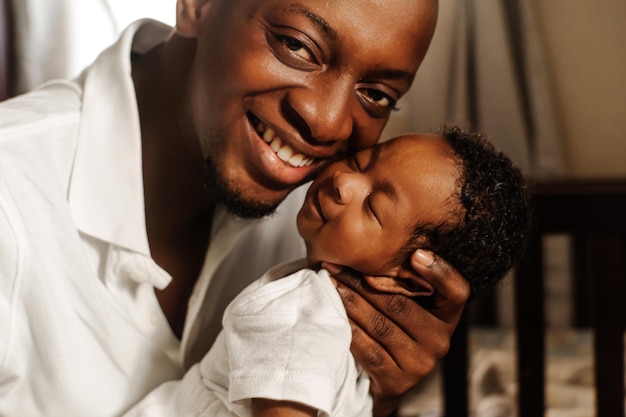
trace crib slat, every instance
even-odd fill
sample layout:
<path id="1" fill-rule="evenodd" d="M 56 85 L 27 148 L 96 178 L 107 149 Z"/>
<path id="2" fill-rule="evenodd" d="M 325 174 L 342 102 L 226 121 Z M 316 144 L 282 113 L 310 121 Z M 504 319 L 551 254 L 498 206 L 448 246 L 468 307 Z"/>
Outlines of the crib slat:
<path id="1" fill-rule="evenodd" d="M 451 342 L 450 349 L 443 362 L 444 417 L 467 417 L 469 413 L 468 377 L 469 359 L 468 324 L 465 312 L 452 337 Z"/>
<path id="2" fill-rule="evenodd" d="M 545 405 L 545 316 L 542 259 L 541 234 L 537 232 L 533 235 L 528 247 L 527 261 L 521 264 L 515 275 L 515 317 L 518 384 L 518 409 L 520 417 L 531 416 L 536 417 L 544 415 Z"/>
<path id="3" fill-rule="evenodd" d="M 589 264 L 590 290 L 592 310 L 591 314 L 594 337 L 596 392 L 596 415 L 606 417 L 621 417 L 625 416 L 624 403 L 624 347 L 623 343 L 624 331 L 624 276 L 623 259 L 624 251 L 621 245 L 623 241 L 619 236 L 601 236 L 589 238 Z"/>

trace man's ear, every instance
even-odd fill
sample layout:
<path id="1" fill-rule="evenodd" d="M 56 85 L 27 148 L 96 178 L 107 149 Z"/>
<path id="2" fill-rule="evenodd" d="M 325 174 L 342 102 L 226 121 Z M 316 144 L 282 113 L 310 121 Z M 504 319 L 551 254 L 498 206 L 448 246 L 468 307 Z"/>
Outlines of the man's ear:
<path id="1" fill-rule="evenodd" d="M 211 0 L 177 0 L 176 11 L 176 31 L 180 36 L 191 38 L 197 37 L 199 33 L 200 23 L 204 12 L 205 14 Z"/>
<path id="2" fill-rule="evenodd" d="M 380 276 L 364 275 L 364 278 L 368 285 L 381 292 L 406 295 L 410 297 L 423 296 L 431 296 L 434 292 L 434 288 L 428 281 L 419 275 L 414 270 L 401 267 L 399 267 L 385 276 Z"/>

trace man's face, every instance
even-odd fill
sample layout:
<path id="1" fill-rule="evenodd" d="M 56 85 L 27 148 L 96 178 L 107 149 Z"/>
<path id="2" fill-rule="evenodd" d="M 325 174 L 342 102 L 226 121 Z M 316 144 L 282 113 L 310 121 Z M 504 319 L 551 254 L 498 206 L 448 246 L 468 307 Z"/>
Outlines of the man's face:
<path id="1" fill-rule="evenodd" d="M 198 141 L 216 182 L 235 213 L 250 216 L 267 214 L 294 188 L 308 180 L 332 159 L 352 148 L 360 149 L 376 142 L 396 102 L 408 89 L 430 42 L 436 19 L 437 4 L 434 0 L 209 0 L 201 9 L 201 20 L 197 30 L 197 49 L 181 111 L 182 129 L 188 140 Z"/>
<path id="2" fill-rule="evenodd" d="M 313 266 L 325 261 L 349 267 L 368 275 L 393 275 L 395 265 L 390 269 L 390 263 L 410 239 L 416 226 L 438 225 L 456 221 L 455 214 L 459 207 L 457 182 L 460 174 L 451 149 L 444 139 L 436 135 L 410 135 L 357 152 L 354 156 L 331 164 L 318 175 L 308 191 L 305 202 L 298 215 L 297 221 L 298 229 L 306 244 L 309 264 Z"/>

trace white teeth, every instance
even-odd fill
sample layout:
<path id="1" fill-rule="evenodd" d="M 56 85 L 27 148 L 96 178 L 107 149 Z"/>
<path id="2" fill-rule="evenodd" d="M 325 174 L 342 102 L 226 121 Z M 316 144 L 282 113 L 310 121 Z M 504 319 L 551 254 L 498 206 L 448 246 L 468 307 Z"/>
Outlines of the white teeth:
<path id="1" fill-rule="evenodd" d="M 301 154 L 296 154 L 291 157 L 288 162 L 292 165 L 299 168 L 304 160 L 304 156 Z"/>
<path id="2" fill-rule="evenodd" d="M 289 147 L 287 146 L 283 146 L 277 153 L 278 156 L 281 160 L 289 162 L 289 161 L 293 155 L 293 150 Z"/>
<path id="3" fill-rule="evenodd" d="M 263 134 L 263 138 L 265 142 L 270 143 L 271 143 L 275 135 L 274 131 L 272 129 L 268 128 Z"/>
<path id="4" fill-rule="evenodd" d="M 272 129 L 265 126 L 263 122 L 258 122 L 256 126 L 256 130 L 262 137 L 264 141 L 270 145 L 270 147 L 277 155 L 281 160 L 295 167 L 303 167 L 311 165 L 314 161 L 314 158 L 306 157 L 302 154 L 296 152 L 288 145 L 281 140 Z"/>
<path id="5" fill-rule="evenodd" d="M 276 153 L 278 153 L 281 148 L 282 144 L 281 140 L 279 138 L 275 138 L 270 144 L 271 149 Z"/>

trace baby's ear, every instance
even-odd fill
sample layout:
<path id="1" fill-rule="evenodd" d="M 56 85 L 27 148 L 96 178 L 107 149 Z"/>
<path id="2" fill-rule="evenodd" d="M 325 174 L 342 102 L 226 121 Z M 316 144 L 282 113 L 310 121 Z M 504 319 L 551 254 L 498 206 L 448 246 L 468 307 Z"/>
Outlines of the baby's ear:
<path id="1" fill-rule="evenodd" d="M 364 278 L 368 285 L 381 292 L 406 295 L 410 297 L 423 296 L 431 296 L 434 292 L 434 288 L 428 281 L 419 275 L 413 270 L 402 267 L 398 267 L 388 275 L 380 276 L 364 275 Z"/>

